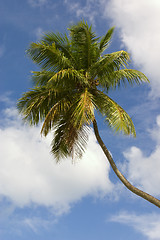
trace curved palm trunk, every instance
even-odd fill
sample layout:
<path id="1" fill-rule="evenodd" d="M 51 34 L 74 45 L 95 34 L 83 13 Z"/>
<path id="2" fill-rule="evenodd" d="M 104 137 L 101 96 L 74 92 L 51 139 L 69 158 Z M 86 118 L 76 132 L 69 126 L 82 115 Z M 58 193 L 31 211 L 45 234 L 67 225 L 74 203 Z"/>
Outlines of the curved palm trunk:
<path id="1" fill-rule="evenodd" d="M 131 191 L 137 195 L 143 198 L 160 208 L 160 200 L 137 188 L 132 185 L 123 175 L 118 169 L 113 159 L 105 145 L 102 140 L 99 134 L 99 133 L 96 120 L 94 118 L 93 122 L 94 132 L 97 140 L 102 149 L 108 160 L 113 170 L 117 176 L 126 187 Z"/>

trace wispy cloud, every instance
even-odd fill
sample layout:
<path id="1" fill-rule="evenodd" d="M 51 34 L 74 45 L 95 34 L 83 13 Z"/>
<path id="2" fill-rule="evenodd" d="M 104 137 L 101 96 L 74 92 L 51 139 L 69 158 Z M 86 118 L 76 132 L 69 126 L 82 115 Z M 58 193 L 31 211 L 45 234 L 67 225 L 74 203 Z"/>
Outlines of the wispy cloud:
<path id="1" fill-rule="evenodd" d="M 48 2 L 48 0 L 28 0 L 28 2 L 31 6 L 32 7 L 41 7 L 47 4 Z"/>
<path id="2" fill-rule="evenodd" d="M 4 45 L 0 45 L 0 58 L 4 55 L 5 51 L 5 46 Z"/>
<path id="3" fill-rule="evenodd" d="M 89 21 L 93 24 L 95 24 L 96 20 L 96 17 L 98 17 L 100 12 L 100 6 L 101 8 L 100 1 L 98 0 L 89 0 L 85 1 L 85 4 L 79 3 L 81 2 L 76 2 L 72 0 L 65 0 L 64 2 L 68 7 L 69 11 L 74 12 L 78 18 L 85 18 L 89 19 Z"/>
<path id="4" fill-rule="evenodd" d="M 109 179 L 109 166 L 106 162 L 106 160 L 96 141 L 92 131 L 90 133 L 89 141 L 87 150 L 82 159 L 75 164 L 74 165 L 70 159 L 63 160 L 60 164 L 56 164 L 53 157 L 49 154 L 52 135 L 45 139 L 40 137 L 40 128 L 31 128 L 28 126 L 23 126 L 20 119 L 18 118 L 16 110 L 13 108 L 8 108 L 3 111 L 3 125 L 0 129 L 0 140 L 1 144 L 0 159 L 0 195 L 6 197 L 18 207 L 22 207 L 27 206 L 33 203 L 44 206 L 53 208 L 58 215 L 68 211 L 72 203 L 78 201 L 85 196 L 90 195 L 98 197 L 101 197 L 110 192 L 112 188 L 112 184 Z"/>
<path id="5" fill-rule="evenodd" d="M 38 233 L 40 229 L 46 229 L 46 230 L 51 226 L 52 226 L 57 223 L 57 220 L 55 219 L 54 221 L 52 216 L 52 219 L 44 219 L 43 217 L 43 219 L 39 217 L 34 217 L 32 218 L 25 218 L 21 221 L 21 225 L 22 225 L 27 228 L 30 228 L 33 232 Z"/>
<path id="6" fill-rule="evenodd" d="M 134 213 L 122 212 L 121 212 L 117 215 L 115 215 L 110 218 L 110 221 L 115 222 L 116 222 L 127 225 L 132 227 L 146 237 L 147 237 L 148 240 L 159 240 L 160 238 L 160 214 L 152 213 L 150 214 L 138 215 Z"/>
<path id="7" fill-rule="evenodd" d="M 35 29 L 34 32 L 35 35 L 38 40 L 42 37 L 42 35 L 44 32 L 42 28 L 40 27 L 39 27 Z"/>
<path id="8" fill-rule="evenodd" d="M 12 94 L 9 90 L 9 92 L 7 92 L 3 94 L 0 95 L 0 102 L 2 102 L 6 104 L 7 107 L 7 105 L 10 106 L 14 103 L 13 102 L 10 97 L 11 97 L 11 93 Z"/>
<path id="9" fill-rule="evenodd" d="M 44 231 L 48 231 L 49 229 L 53 229 L 56 224 L 58 223 L 59 219 L 58 217 L 53 215 L 52 213 L 52 209 L 48 208 L 43 209 L 39 207 L 35 207 L 35 205 L 30 208 L 27 206 L 24 208 L 17 208 L 16 206 L 6 199 L 1 197 L 1 201 L 0 210 L 1 211 L 0 218 L 0 236 L 5 235 L 7 231 L 7 234 L 12 238 L 20 236 L 24 234 L 24 232 L 32 232 L 35 234 L 39 234 Z M 43 211 L 43 217 L 42 217 L 40 209 Z"/>

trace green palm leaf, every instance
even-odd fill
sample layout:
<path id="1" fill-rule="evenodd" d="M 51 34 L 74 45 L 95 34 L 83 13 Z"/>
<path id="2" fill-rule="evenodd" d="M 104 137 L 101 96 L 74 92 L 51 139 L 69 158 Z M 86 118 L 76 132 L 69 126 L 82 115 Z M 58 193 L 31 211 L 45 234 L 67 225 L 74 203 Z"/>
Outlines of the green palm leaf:
<path id="1" fill-rule="evenodd" d="M 75 88 L 75 89 L 81 86 L 84 86 L 89 84 L 86 78 L 83 73 L 83 71 L 78 71 L 74 69 L 69 68 L 67 69 L 63 69 L 56 73 L 49 79 L 48 84 L 51 85 L 57 86 L 60 89 L 64 89 L 65 87 L 65 91 L 67 89 L 71 89 Z"/>
<path id="2" fill-rule="evenodd" d="M 87 126 L 83 126 L 79 129 L 78 130 L 73 123 L 72 125 L 72 121 L 68 121 L 70 120 L 70 115 L 66 115 L 59 119 L 59 120 L 55 125 L 54 132 L 54 136 L 51 144 L 52 148 L 51 151 L 54 155 L 57 161 L 58 161 L 62 158 L 70 156 L 73 158 L 75 156 L 79 158 L 83 156 L 82 155 L 87 145 L 88 135 L 88 130 Z"/>
<path id="3" fill-rule="evenodd" d="M 96 35 L 92 32 L 92 28 L 87 25 L 87 23 L 83 22 L 78 23 L 80 24 L 74 25 L 69 29 L 70 33 L 73 50 L 76 54 L 75 56 L 77 61 L 79 62 L 79 69 L 83 69 L 85 70 L 89 69 L 92 63 L 95 62 L 95 61 L 99 55 L 98 51 L 98 47 Z"/>
<path id="4" fill-rule="evenodd" d="M 45 86 L 52 77 L 54 76 L 55 72 L 51 71 L 47 71 L 44 70 L 40 71 L 32 71 L 32 81 L 34 86 Z"/>
<path id="5" fill-rule="evenodd" d="M 97 107 L 97 108 L 102 114 L 105 118 L 105 120 L 112 129 L 116 132 L 121 132 L 124 134 L 128 135 L 132 134 L 135 138 L 136 134 L 136 133 L 134 125 L 130 117 L 121 106 L 120 106 L 108 96 L 102 92 L 97 90 L 95 98 L 95 103 Z"/>
<path id="6" fill-rule="evenodd" d="M 90 125 L 94 118 L 94 110 L 93 97 L 91 93 L 89 92 L 87 88 L 83 90 L 84 91 L 75 95 L 74 98 L 76 101 L 72 106 L 71 111 L 73 111 L 72 116 L 73 120 L 73 124 L 75 125 L 77 129 L 79 129 L 84 125 Z"/>
<path id="7" fill-rule="evenodd" d="M 127 65 L 130 60 L 129 54 L 127 52 L 123 51 L 119 51 L 113 53 L 104 55 L 104 56 L 99 59 L 98 60 L 95 64 L 93 64 L 90 71 L 91 71 L 92 76 L 96 77 L 100 80 L 109 76 L 115 71 L 117 71 L 121 69 L 122 68 L 126 68 Z"/>
<path id="8" fill-rule="evenodd" d="M 99 45 L 100 52 L 103 53 L 108 47 L 113 34 L 115 28 L 113 27 L 111 28 L 110 28 L 106 34 L 107 35 L 105 35 L 102 37 L 100 42 Z"/>
<path id="9" fill-rule="evenodd" d="M 65 97 L 55 103 L 51 108 L 45 118 L 43 125 L 42 124 L 41 134 L 44 134 L 45 137 L 48 133 L 50 131 L 54 128 L 54 124 L 55 125 L 58 120 L 59 122 L 59 120 L 63 114 L 65 114 L 66 111 L 68 111 L 70 104 L 70 100 Z"/>
<path id="10" fill-rule="evenodd" d="M 22 98 L 20 98 L 17 104 L 18 109 L 20 113 L 24 116 L 24 121 L 26 121 L 30 123 L 32 125 L 37 125 L 37 124 L 45 119 L 48 113 L 53 106 L 62 99 L 63 99 L 66 94 L 67 93 L 60 93 L 53 89 L 49 88 L 45 86 L 40 86 L 42 87 L 36 87 L 27 92 L 23 94 Z"/>
<path id="11" fill-rule="evenodd" d="M 46 113 L 47 114 L 48 113 L 50 102 L 53 101 L 53 96 L 52 98 L 53 91 L 54 90 L 50 91 L 44 87 L 35 87 L 35 88 L 23 94 L 22 98 L 19 99 L 17 106 L 20 113 L 24 116 L 24 120 L 29 122 L 32 125 L 36 125 L 41 121 L 44 119 Z"/>
<path id="12" fill-rule="evenodd" d="M 131 69 L 122 69 L 118 71 L 116 71 L 108 78 L 110 78 L 110 82 L 112 82 L 111 86 L 115 88 L 115 87 L 119 86 L 123 83 L 125 86 L 128 82 L 131 85 L 135 84 L 139 84 L 143 82 L 148 82 L 149 84 L 149 81 L 147 77 L 141 72 L 137 70 Z"/>
<path id="13" fill-rule="evenodd" d="M 67 57 L 57 48 L 56 47 L 55 43 L 53 41 L 52 45 L 46 44 L 46 43 L 42 41 L 39 43 L 31 43 L 30 47 L 27 52 L 30 57 L 31 57 L 33 61 L 39 65 L 40 65 L 43 70 L 58 71 L 63 68 L 66 68 L 71 66 L 71 63 Z"/>
<path id="14" fill-rule="evenodd" d="M 75 65 L 74 67 L 76 67 L 76 65 L 77 64 L 74 58 L 74 56 L 71 50 L 71 44 L 66 34 L 63 35 L 63 34 L 57 32 L 56 34 L 52 32 L 45 34 L 43 38 L 42 39 L 42 40 L 44 43 L 49 45 L 52 46 L 53 42 L 58 50 L 59 49 L 60 52 L 64 54 L 65 57 L 69 59 L 72 64 Z"/>

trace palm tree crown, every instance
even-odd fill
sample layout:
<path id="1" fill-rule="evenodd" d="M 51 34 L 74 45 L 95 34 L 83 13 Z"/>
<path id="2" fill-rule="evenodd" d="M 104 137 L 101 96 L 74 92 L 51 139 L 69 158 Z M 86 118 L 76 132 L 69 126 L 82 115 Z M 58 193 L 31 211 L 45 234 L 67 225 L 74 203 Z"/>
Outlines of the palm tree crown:
<path id="1" fill-rule="evenodd" d="M 34 72 L 32 76 L 34 87 L 20 98 L 17 105 L 20 112 L 24 116 L 24 120 L 28 121 L 32 125 L 36 125 L 43 120 L 41 132 L 45 136 L 52 130 L 54 130 L 52 145 L 52 152 L 58 161 L 60 158 L 70 156 L 81 156 L 85 148 L 88 137 L 88 128 L 93 122 L 93 127 L 96 138 L 115 173 L 121 181 L 129 190 L 160 208 L 160 200 L 146 193 L 132 185 L 123 175 L 118 169 L 112 157 L 103 142 L 99 134 L 97 124 L 95 117 L 95 111 L 99 112 L 104 117 L 107 124 L 117 132 L 121 132 L 128 135 L 136 135 L 134 126 L 132 120 L 122 107 L 121 107 L 107 95 L 110 89 L 114 89 L 123 84 L 139 84 L 142 82 L 149 82 L 146 76 L 139 71 L 127 68 L 128 64 L 130 60 L 129 55 L 126 51 L 121 51 L 110 53 L 104 53 L 108 47 L 115 28 L 111 28 L 102 38 L 97 38 L 91 27 L 83 21 L 70 27 L 69 32 L 69 38 L 66 34 L 54 33 L 52 32 L 44 35 L 42 39 L 36 43 L 31 43 L 30 47 L 27 52 L 34 62 L 40 66 L 40 71 Z"/>
<path id="2" fill-rule="evenodd" d="M 82 21 L 75 25 L 72 25 L 69 29 L 69 38 L 66 34 L 54 33 L 52 32 L 44 35 L 40 41 L 35 43 L 31 43 L 30 47 L 27 52 L 34 62 L 40 66 L 40 71 L 33 72 L 32 80 L 33 78 L 34 87 L 29 91 L 23 94 L 22 98 L 19 99 L 18 106 L 19 111 L 23 114 L 25 120 L 29 121 L 31 125 L 36 125 L 43 120 L 43 125 L 41 131 L 45 136 L 53 129 L 54 131 L 52 143 L 52 152 L 58 161 L 62 157 L 70 156 L 74 154 L 80 157 L 82 154 L 87 142 L 87 130 L 90 125 L 95 119 L 95 112 L 97 111 L 103 115 L 107 124 L 116 131 L 120 131 L 126 134 L 136 135 L 134 126 L 132 120 L 122 107 L 121 107 L 107 95 L 108 91 L 126 83 L 133 84 L 138 84 L 142 82 L 148 82 L 147 77 L 139 71 L 127 68 L 128 64 L 130 60 L 129 55 L 126 51 L 119 51 L 111 53 L 104 53 L 109 45 L 114 29 L 112 27 L 102 38 L 97 38 L 91 27 L 90 28 L 86 22 Z"/>

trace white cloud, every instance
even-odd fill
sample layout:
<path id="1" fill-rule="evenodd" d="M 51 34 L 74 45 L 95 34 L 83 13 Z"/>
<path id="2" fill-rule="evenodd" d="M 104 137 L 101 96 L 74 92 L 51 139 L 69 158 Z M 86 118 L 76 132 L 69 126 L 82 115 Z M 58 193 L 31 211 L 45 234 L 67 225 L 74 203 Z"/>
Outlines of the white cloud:
<path id="1" fill-rule="evenodd" d="M 151 82 L 152 92 L 152 96 L 160 97 L 160 70 L 159 66 L 160 58 L 160 30 L 159 26 L 160 18 L 160 4 L 159 0 L 136 0 L 132 1 L 128 0 L 110 0 L 108 4 L 108 0 L 104 0 L 100 2 L 103 6 L 103 10 L 104 16 L 106 18 L 110 17 L 113 23 L 116 27 L 120 29 L 120 35 L 123 43 L 131 54 L 133 60 L 137 67 L 141 69 L 149 78 Z"/>
<path id="2" fill-rule="evenodd" d="M 48 2 L 48 0 L 28 0 L 28 2 L 31 6 L 32 7 L 41 7 L 47 4 Z"/>
<path id="3" fill-rule="evenodd" d="M 160 214 L 156 214 L 156 213 L 141 215 L 137 215 L 134 213 L 133 213 L 122 212 L 117 215 L 111 217 L 110 221 L 116 222 L 120 223 L 125 224 L 132 227 L 137 231 L 144 235 L 149 240 L 159 240 L 160 238 Z"/>
<path id="4" fill-rule="evenodd" d="M 49 153 L 50 149 L 51 135 L 47 138 L 40 138 L 40 129 L 37 127 L 22 126 L 20 121 L 14 108 L 10 108 L 3 110 L 3 125 L 0 129 L 0 140 L 1 144 L 0 159 L 0 195 L 6 197 L 17 206 L 22 207 L 35 203 L 36 204 L 54 208 L 56 212 L 60 214 L 69 210 L 71 204 L 88 195 L 97 196 L 101 197 L 111 191 L 112 185 L 109 179 L 109 166 L 100 148 L 96 142 L 93 132 L 91 130 L 87 150 L 82 159 L 73 164 L 70 159 L 63 160 L 60 164 L 56 164 L 53 158 Z"/>
<path id="5" fill-rule="evenodd" d="M 157 196 L 160 196 L 160 187 L 159 189 L 160 183 L 160 176 L 159 172 L 160 168 L 160 114 L 157 118 L 157 124 L 154 129 L 150 130 L 149 129 L 151 136 L 156 143 L 155 149 L 153 150 L 149 156 L 145 156 L 142 151 L 138 148 L 134 146 L 132 147 L 128 150 L 124 152 L 124 155 L 127 160 L 126 164 L 127 168 L 127 170 L 128 178 L 137 185 L 138 185 L 142 186 L 144 190 L 151 194 L 153 194 Z"/>

